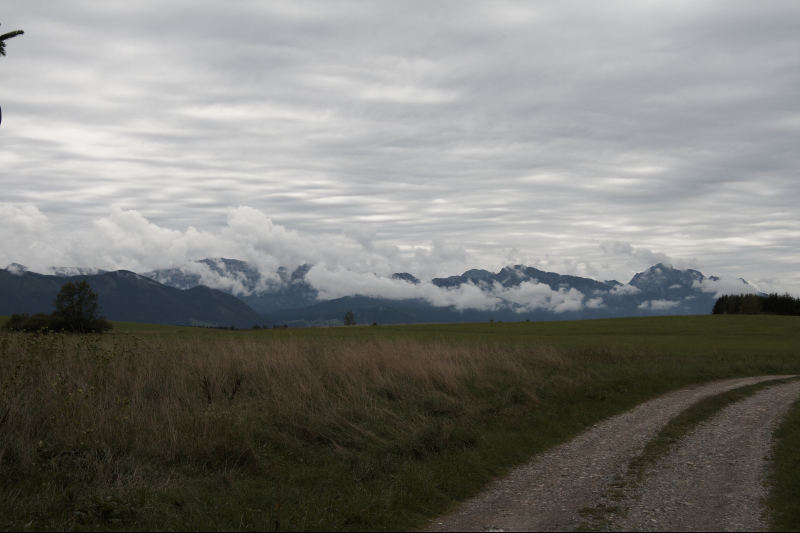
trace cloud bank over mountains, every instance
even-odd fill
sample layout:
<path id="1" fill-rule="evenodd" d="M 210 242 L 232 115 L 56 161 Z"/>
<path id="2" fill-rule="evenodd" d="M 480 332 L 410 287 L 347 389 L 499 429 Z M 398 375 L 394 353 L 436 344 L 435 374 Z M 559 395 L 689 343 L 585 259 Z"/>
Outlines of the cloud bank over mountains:
<path id="1" fill-rule="evenodd" d="M 585 295 L 573 288 L 555 290 L 543 283 L 526 281 L 512 287 L 505 287 L 496 282 L 484 284 L 465 283 L 454 287 L 439 287 L 429 280 L 413 284 L 406 281 L 384 277 L 369 273 L 359 273 L 341 270 L 331 271 L 324 265 L 315 265 L 309 271 L 305 279 L 318 290 L 320 299 L 333 299 L 353 295 L 392 299 L 421 299 L 437 307 L 453 307 L 458 310 L 473 309 L 485 311 L 492 311 L 512 304 L 515 310 L 521 313 L 533 310 L 544 310 L 557 313 L 582 310 L 586 306 L 601 306 L 602 298 L 586 299 Z"/>
<path id="2" fill-rule="evenodd" d="M 496 273 L 481 269 L 471 269 L 459 275 L 423 280 L 409 273 L 396 273 L 389 277 L 343 270 L 332 270 L 323 265 L 304 265 L 292 272 L 282 268 L 277 271 L 278 282 L 264 276 L 256 269 L 242 261 L 219 258 L 202 260 L 190 266 L 154 271 L 144 275 L 167 285 L 184 289 L 206 284 L 236 295 L 263 314 L 274 316 L 274 312 L 311 306 L 320 302 L 339 302 L 355 298 L 360 300 L 351 304 L 364 314 L 371 307 L 371 313 L 395 306 L 395 302 L 405 302 L 406 321 L 415 321 L 408 316 L 422 317 L 420 303 L 455 313 L 464 312 L 500 313 L 507 319 L 520 319 L 534 315 L 537 319 L 578 318 L 597 318 L 607 316 L 633 316 L 641 314 L 703 314 L 708 312 L 723 286 L 719 278 L 706 276 L 693 269 L 681 270 L 660 263 L 635 275 L 628 284 L 558 274 L 520 265 L 504 267 Z M 742 279 L 725 285 L 735 294 L 759 291 Z M 432 319 L 428 313 L 429 320 L 453 320 L 457 315 L 440 315 Z M 471 320 L 483 319 L 473 313 Z M 328 318 L 333 310 L 328 308 Z"/>
<path id="3" fill-rule="evenodd" d="M 0 229 L 0 237 L 7 245 L 0 249 L 0 264 L 21 263 L 36 272 L 53 273 L 52 267 L 70 267 L 60 273 L 86 273 L 91 271 L 124 269 L 142 273 L 167 268 L 192 277 L 197 283 L 242 297 L 280 290 L 293 282 L 286 276 L 302 265 L 309 266 L 301 278 L 323 301 L 354 295 L 391 299 L 420 299 L 434 306 L 489 311 L 509 307 L 519 313 L 541 310 L 557 313 L 603 308 L 612 300 L 639 294 L 642 289 L 627 283 L 631 266 L 643 271 L 654 260 L 681 268 L 681 262 L 622 242 L 605 242 L 597 246 L 597 260 L 558 264 L 546 257 L 530 266 L 552 271 L 565 266 L 572 268 L 563 273 L 599 279 L 617 279 L 621 282 L 584 291 L 568 286 L 550 286 L 532 278 L 511 285 L 471 280 L 450 286 L 436 285 L 436 276 L 451 276 L 477 266 L 493 271 L 507 265 L 481 263 L 480 257 L 453 243 L 425 243 L 410 250 L 374 242 L 366 232 L 301 232 L 274 223 L 263 213 L 247 206 L 229 209 L 226 225 L 212 231 L 190 227 L 180 231 L 152 223 L 136 211 L 112 207 L 107 216 L 97 218 L 89 228 L 73 228 L 30 205 L 0 203 L 0 216 L 5 222 Z M 758 290 L 733 277 L 696 279 L 693 288 L 714 295 Z M 639 309 L 660 311 L 674 308 L 679 304 L 667 294 L 642 303 Z M 229 269 L 224 260 L 211 264 L 197 260 L 210 257 L 230 257 L 245 261 L 254 272 Z M 419 280 L 418 284 L 392 277 L 396 272 L 409 272 Z M 586 275 L 586 270 L 606 276 Z M 611 258 L 622 259 L 612 266 Z"/>
<path id="4" fill-rule="evenodd" d="M 402 257 L 397 248 L 374 245 L 342 232 L 321 231 L 317 233 L 295 231 L 274 223 L 261 212 L 249 207 L 230 208 L 225 225 L 213 230 L 201 230 L 191 226 L 183 230 L 170 229 L 150 222 L 137 211 L 112 206 L 106 216 L 96 218 L 89 227 L 70 227 L 69 218 L 49 217 L 31 205 L 0 203 L 0 216 L 5 222 L 0 230 L 0 234 L 5 244 L 0 252 L 0 263 L 19 262 L 36 271 L 41 271 L 55 264 L 62 265 L 91 266 L 107 270 L 124 269 L 139 271 L 183 265 L 197 259 L 220 256 L 241 258 L 256 266 L 267 275 L 282 266 L 295 267 L 304 263 L 323 263 L 355 269 L 390 272 L 390 261 L 405 262 L 430 258 L 434 262 L 445 257 L 451 251 L 445 250 L 443 255 L 435 245 L 431 250 L 418 249 Z"/>

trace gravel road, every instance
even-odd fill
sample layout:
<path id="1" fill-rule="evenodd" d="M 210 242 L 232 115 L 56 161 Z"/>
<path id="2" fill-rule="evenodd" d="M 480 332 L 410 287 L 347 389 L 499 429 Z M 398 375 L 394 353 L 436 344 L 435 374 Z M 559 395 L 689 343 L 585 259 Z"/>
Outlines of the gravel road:
<path id="1" fill-rule="evenodd" d="M 786 384 L 773 386 L 727 407 L 711 419 L 699 425 L 684 438 L 677 449 L 646 471 L 644 482 L 630 490 L 620 505 L 627 510 L 624 517 L 614 519 L 609 529 L 645 531 L 764 531 L 767 527 L 760 501 L 765 495 L 766 459 L 770 452 L 771 437 L 783 415 L 800 394 L 800 381 Z"/>
<path id="2" fill-rule="evenodd" d="M 536 457 L 530 462 L 517 468 L 504 478 L 490 485 L 483 493 L 465 502 L 452 513 L 433 521 L 427 531 L 506 531 L 523 530 L 568 531 L 588 526 L 580 510 L 594 507 L 606 499 L 614 480 L 624 476 L 631 460 L 642 452 L 645 446 L 671 418 L 701 399 L 740 387 L 788 376 L 760 376 L 718 381 L 681 389 L 644 403 L 629 411 L 601 422 L 571 440 Z M 766 424 L 760 416 L 769 416 L 777 420 L 784 410 L 767 401 L 759 406 L 744 405 L 741 418 L 720 419 L 719 425 L 729 428 L 746 421 L 751 430 L 741 430 L 760 444 L 753 457 L 763 458 L 769 445 L 771 430 L 753 431 L 753 425 Z M 650 522 L 656 515 L 654 510 L 667 508 L 650 502 L 644 495 L 645 489 L 642 483 L 640 492 L 631 492 L 625 496 L 630 503 L 643 506 L 644 523 L 625 522 L 617 515 L 611 517 L 620 521 L 608 527 L 627 529 L 666 529 L 660 522 Z M 699 443 L 697 465 L 715 461 L 716 455 Z M 783 386 L 781 395 L 787 408 L 800 389 Z M 624 520 L 632 520 L 635 513 L 632 506 L 632 512 L 624 516 Z M 760 463 L 750 457 L 739 461 Z M 659 496 L 656 492 L 652 501 L 659 502 Z M 718 529 L 722 524 L 714 524 L 710 529 Z M 670 481 L 664 478 L 663 483 L 668 485 Z"/>

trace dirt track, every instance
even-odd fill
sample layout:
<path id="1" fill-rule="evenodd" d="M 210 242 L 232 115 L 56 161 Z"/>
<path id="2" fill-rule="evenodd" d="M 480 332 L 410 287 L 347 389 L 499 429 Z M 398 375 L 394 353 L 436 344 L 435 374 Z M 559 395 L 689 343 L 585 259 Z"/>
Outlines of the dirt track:
<path id="1" fill-rule="evenodd" d="M 765 457 L 770 445 L 772 432 L 780 417 L 800 393 L 800 382 L 771 387 L 747 399 L 730 406 L 689 434 L 677 451 L 660 462 L 638 487 L 631 487 L 616 504 L 619 508 L 603 521 L 587 521 L 585 509 L 599 509 L 606 502 L 613 482 L 625 474 L 631 461 L 671 418 L 701 399 L 743 386 L 788 376 L 760 376 L 708 383 L 672 392 L 598 424 L 566 443 L 545 452 L 491 485 L 481 494 L 463 504 L 452 513 L 431 522 L 428 531 L 546 530 L 564 531 L 586 528 L 680 530 L 705 529 L 757 529 L 763 527 L 758 500 L 764 490 L 761 485 Z M 692 479 L 710 477 L 717 478 L 693 495 L 676 486 L 678 480 L 692 486 Z M 742 511 L 728 522 L 714 521 L 733 509 Z M 737 449 L 747 449 L 742 455 L 730 455 Z M 716 492 L 717 498 L 705 497 Z M 667 475 L 674 470 L 675 478 Z"/>

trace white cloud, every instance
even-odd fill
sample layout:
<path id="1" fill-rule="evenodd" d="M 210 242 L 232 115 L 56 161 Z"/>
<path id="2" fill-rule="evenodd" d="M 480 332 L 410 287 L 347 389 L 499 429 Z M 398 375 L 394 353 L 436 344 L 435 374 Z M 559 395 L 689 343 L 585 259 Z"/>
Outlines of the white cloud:
<path id="1" fill-rule="evenodd" d="M 192 261 L 181 266 L 180 270 L 184 273 L 198 276 L 200 285 L 229 292 L 238 296 L 245 296 L 266 289 L 277 282 L 274 272 L 266 272 L 257 279 L 255 287 L 250 287 L 250 281 L 241 272 L 233 271 L 220 261 L 215 261 L 216 271 L 204 262 Z"/>
<path id="2" fill-rule="evenodd" d="M 7 232 L 7 237 L 16 234 L 22 234 L 27 235 L 45 232 L 50 229 L 47 218 L 39 209 L 32 205 L 17 205 L 5 202 L 0 204 L 0 217 Z"/>
<path id="3" fill-rule="evenodd" d="M 413 298 L 423 299 L 435 306 L 442 307 L 452 306 L 458 310 L 468 309 L 493 310 L 510 305 L 518 312 L 546 310 L 558 313 L 581 310 L 584 306 L 584 295 L 575 289 L 566 289 L 554 290 L 544 284 L 526 281 L 517 286 L 507 287 L 497 284 L 479 286 L 469 282 L 455 287 L 439 287 L 426 280 L 414 285 L 404 281 L 380 276 L 373 273 L 362 273 L 344 269 L 330 269 L 324 263 L 312 266 L 305 279 L 320 292 L 319 297 L 323 299 L 332 299 L 355 294 L 373 297 L 394 299 Z M 596 297 L 586 304 L 593 308 L 602 307 L 602 299 Z"/>
<path id="4" fill-rule="evenodd" d="M 620 256 L 634 259 L 641 268 L 645 268 L 653 265 L 659 263 L 683 269 L 687 268 L 687 261 L 674 258 L 662 253 L 655 252 L 649 249 L 640 247 L 634 247 L 630 242 L 616 241 L 606 241 L 599 244 L 603 253 L 608 256 Z"/>
<path id="5" fill-rule="evenodd" d="M 672 300 L 658 299 L 643 301 L 638 307 L 639 309 L 656 311 L 667 310 L 672 309 L 680 305 L 680 301 Z"/>
<path id="6" fill-rule="evenodd" d="M 492 293 L 483 291 L 481 288 L 471 283 L 467 283 L 457 287 L 449 288 L 442 288 L 431 285 L 423 288 L 422 297 L 434 305 L 439 307 L 452 306 L 460 310 L 468 309 L 491 310 L 497 309 L 502 303 L 501 299 Z"/>
<path id="7" fill-rule="evenodd" d="M 554 290 L 542 283 L 526 281 L 516 286 L 506 288 L 496 283 L 492 288 L 491 292 L 501 298 L 519 306 L 518 312 L 530 311 L 542 309 L 560 313 L 570 311 L 578 311 L 582 309 L 584 296 L 581 292 L 573 288 Z"/>
<path id="8" fill-rule="evenodd" d="M 641 291 L 639 288 L 629 284 L 615 285 L 609 292 L 613 295 L 632 295 L 640 293 Z"/>
<path id="9" fill-rule="evenodd" d="M 702 282 L 696 281 L 692 283 L 693 288 L 698 288 L 702 291 L 708 293 L 713 293 L 717 298 L 724 295 L 733 295 L 759 293 L 760 291 L 757 287 L 746 282 L 741 278 L 737 279 L 725 278 L 712 279 L 706 278 Z"/>
<path id="10" fill-rule="evenodd" d="M 601 297 L 598 297 L 589 299 L 586 303 L 586 307 L 592 309 L 598 309 L 606 307 L 606 305 Z"/>
<path id="11" fill-rule="evenodd" d="M 373 273 L 364 273 L 340 268 L 332 269 L 325 264 L 318 264 L 311 267 L 305 279 L 318 290 L 320 299 L 332 299 L 356 294 L 370 297 L 396 299 L 407 298 L 418 298 L 423 299 L 436 306 L 443 307 L 452 306 L 459 310 L 466 309 L 494 310 L 502 303 L 500 298 L 470 283 L 451 288 L 441 288 L 427 281 L 414 285 L 407 282 L 377 275 Z"/>
<path id="12" fill-rule="evenodd" d="M 34 257 L 45 259 L 52 251 L 52 246 L 59 244 L 57 235 L 59 228 L 52 225 L 47 217 L 37 207 L 27 204 L 0 203 L 0 243 L 0 267 L 12 263 L 20 263 L 30 268 L 36 266 L 45 267 L 50 265 L 42 263 L 34 263 L 30 260 Z"/>
<path id="13" fill-rule="evenodd" d="M 327 269 L 344 277 L 339 281 L 364 285 L 364 291 L 391 293 L 396 284 L 390 278 L 394 272 L 407 271 L 419 276 L 463 271 L 473 260 L 461 247 L 440 242 L 403 250 L 397 247 L 375 242 L 369 231 L 351 232 L 352 236 L 333 230 L 312 233 L 290 229 L 274 222 L 260 210 L 245 206 L 228 209 L 226 223 L 217 228 L 199 229 L 191 226 L 183 230 L 166 228 L 148 220 L 138 211 L 112 206 L 88 227 L 73 227 L 63 215 L 47 214 L 31 204 L 1 203 L 0 211 L 4 224 L 0 225 L 0 240 L 8 245 L 0 248 L 0 260 L 3 264 L 22 263 L 34 271 L 43 272 L 54 266 L 74 266 L 107 270 L 126 269 L 138 272 L 177 267 L 201 277 L 210 287 L 231 289 L 236 292 L 246 291 L 243 279 L 222 278 L 206 265 L 194 262 L 201 259 L 223 257 L 243 260 L 257 268 L 262 276 L 261 283 L 265 286 L 278 280 L 275 273 L 279 267 L 293 268 L 306 263 L 318 265 L 316 272 Z M 369 290 L 369 275 L 378 286 Z M 335 282 L 329 287 L 335 294 Z"/>
<path id="14" fill-rule="evenodd" d="M 401 298 L 419 294 L 415 289 L 419 286 L 414 286 L 404 281 L 378 275 L 374 273 L 367 273 L 350 270 L 340 267 L 331 269 L 326 263 L 320 263 L 312 266 L 305 279 L 320 292 L 320 299 L 333 299 L 356 294 L 371 297 Z"/>
<path id="15" fill-rule="evenodd" d="M 6 268 L 10 273 L 17 276 L 21 276 L 25 273 L 27 269 L 22 265 L 15 263 L 10 263 Z"/>

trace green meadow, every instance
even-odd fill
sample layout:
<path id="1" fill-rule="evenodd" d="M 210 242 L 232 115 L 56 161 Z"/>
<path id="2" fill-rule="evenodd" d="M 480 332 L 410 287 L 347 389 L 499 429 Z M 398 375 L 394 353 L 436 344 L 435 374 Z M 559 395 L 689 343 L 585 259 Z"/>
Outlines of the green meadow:
<path id="1" fill-rule="evenodd" d="M 578 321 L 350 327 L 232 331 L 117 323 L 109 334 L 95 335 L 0 333 L 0 530 L 217 530 L 390 530 L 419 528 L 521 462 L 598 421 L 672 389 L 714 379 L 763 374 L 800 374 L 800 317 L 719 315 Z M 781 529 L 800 528 L 792 494 L 799 494 L 796 478 L 800 433 L 800 408 L 782 425 L 769 505 Z"/>

